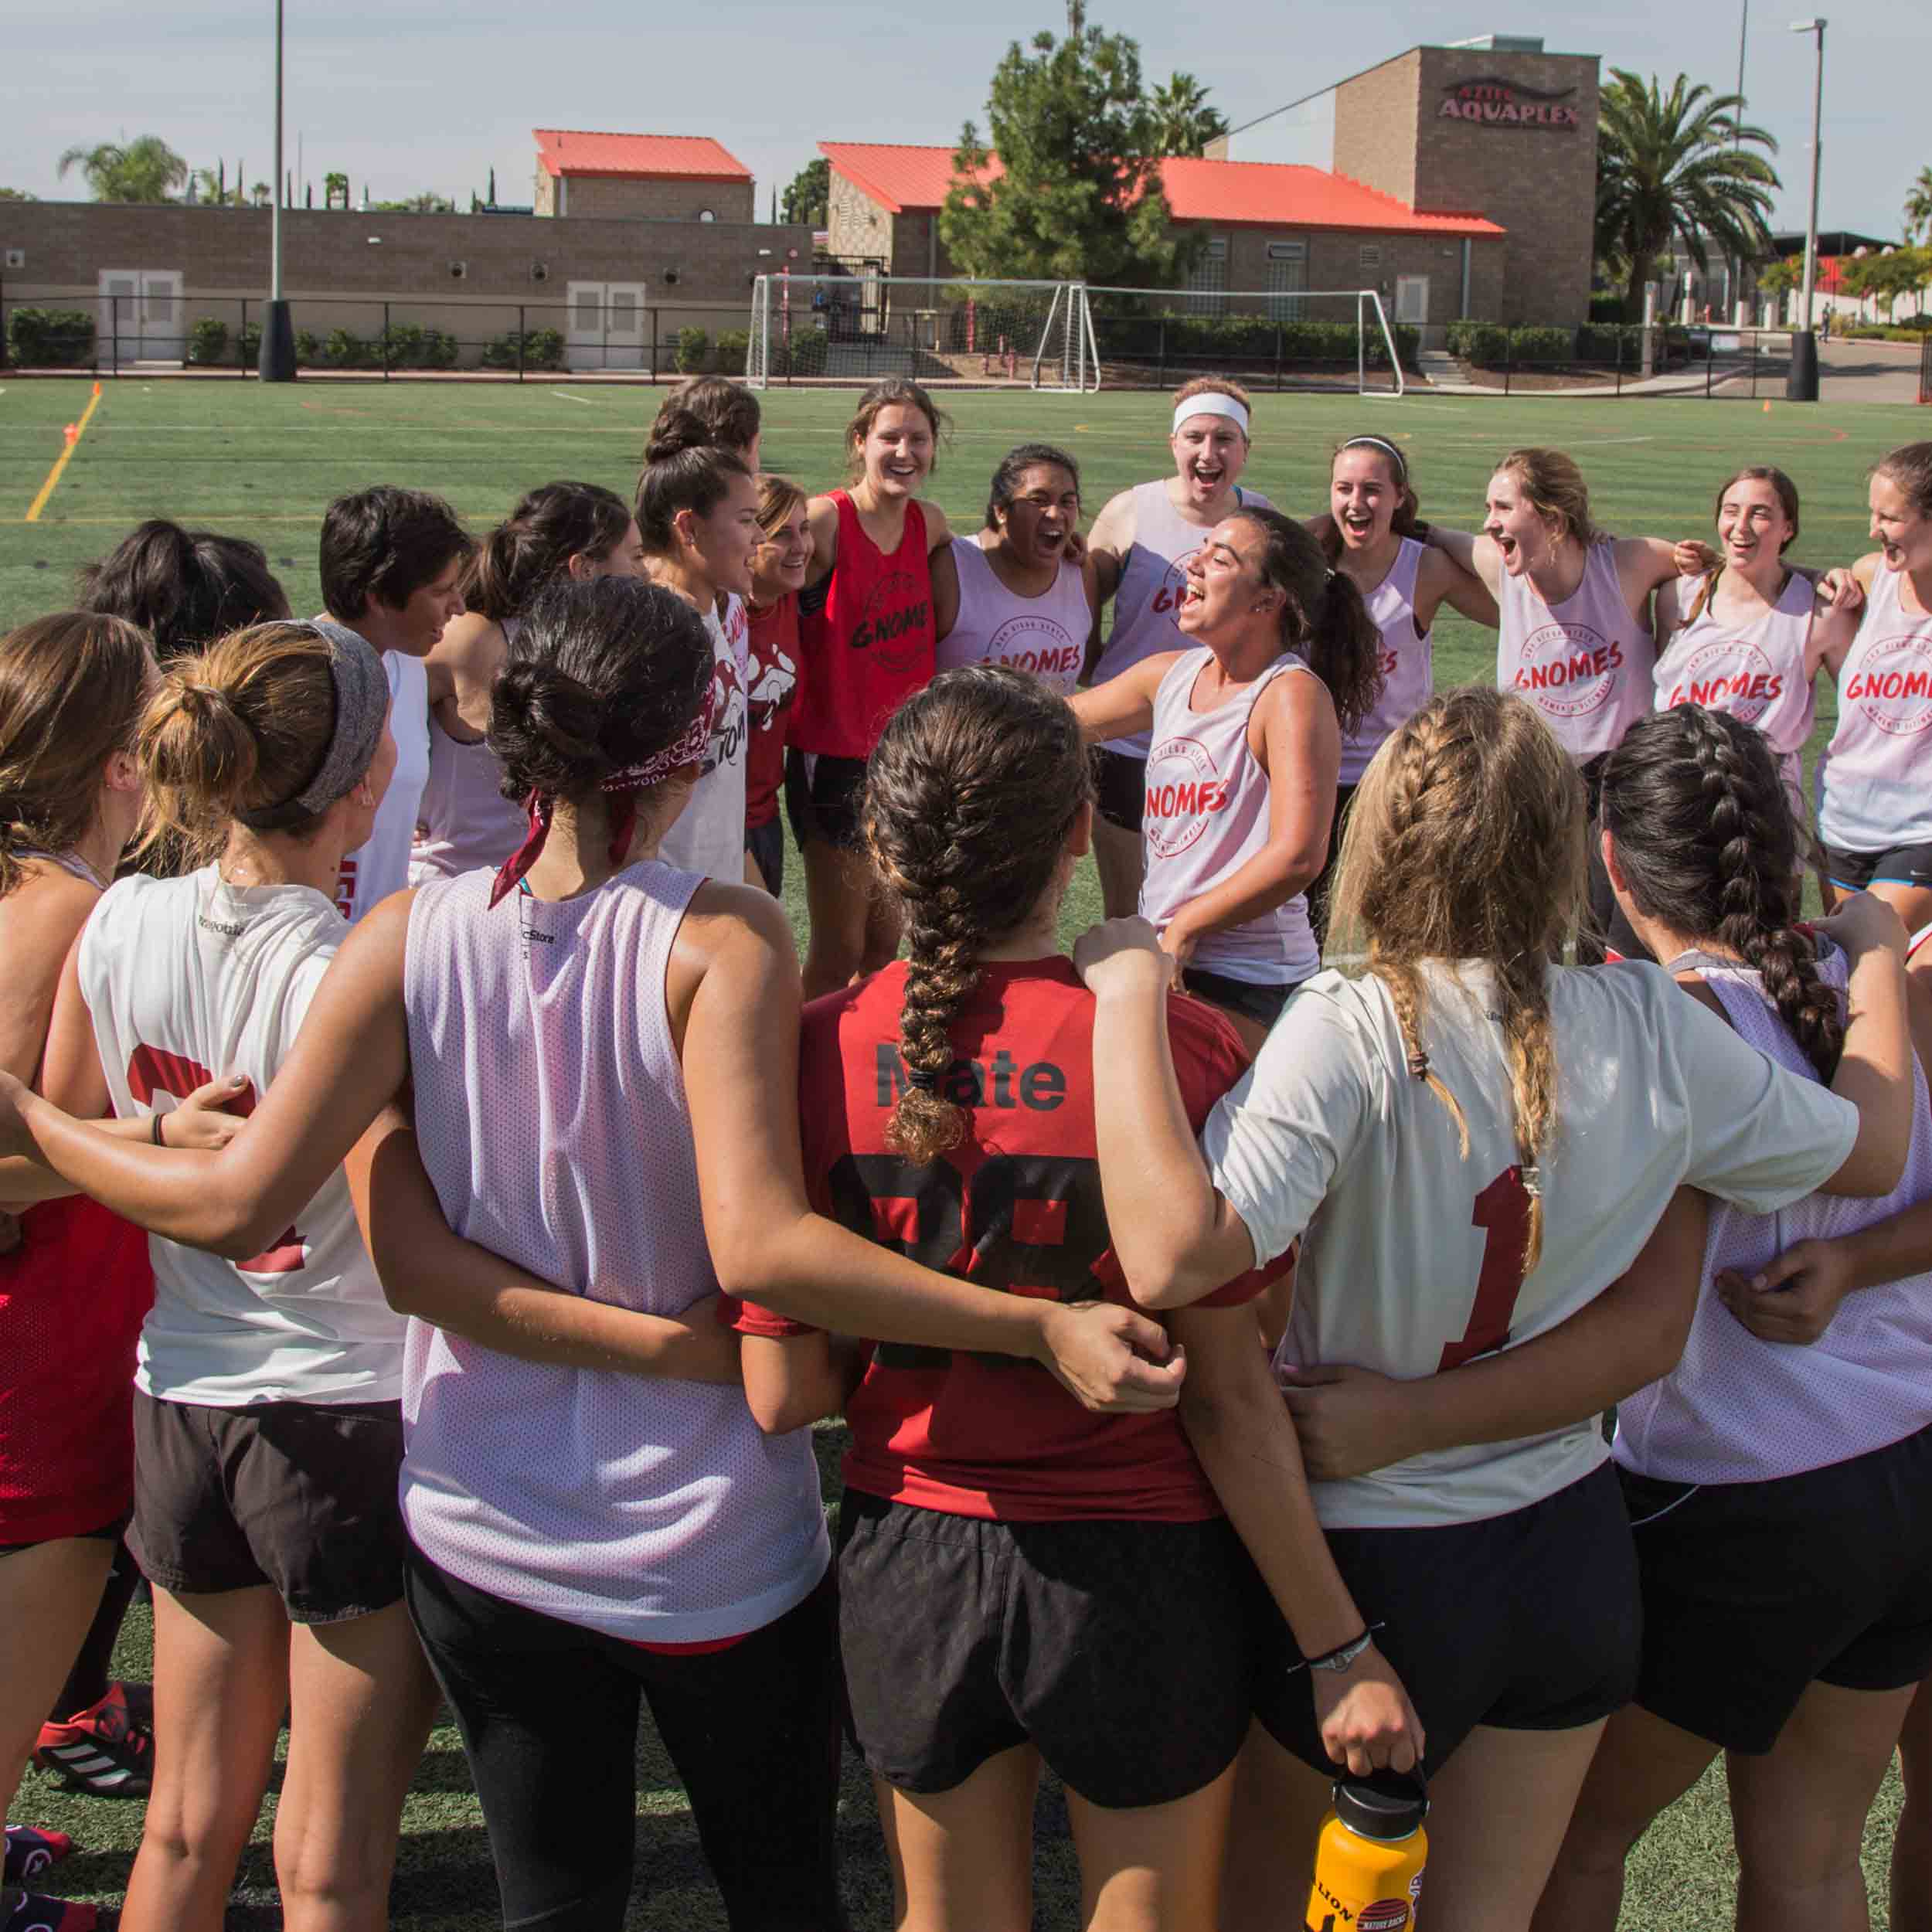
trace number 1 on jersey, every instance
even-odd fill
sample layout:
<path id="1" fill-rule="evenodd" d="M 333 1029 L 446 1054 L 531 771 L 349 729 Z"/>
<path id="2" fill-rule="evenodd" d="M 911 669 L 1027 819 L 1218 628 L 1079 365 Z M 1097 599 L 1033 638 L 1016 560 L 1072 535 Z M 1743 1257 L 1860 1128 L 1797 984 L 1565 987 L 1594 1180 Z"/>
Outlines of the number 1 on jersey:
<path id="1" fill-rule="evenodd" d="M 1471 1224 L 1485 1230 L 1484 1255 L 1469 1319 L 1462 1337 L 1444 1347 L 1437 1372 L 1447 1370 L 1506 1345 L 1515 1305 L 1522 1286 L 1531 1204 L 1518 1165 L 1504 1170 L 1475 1198 Z"/>

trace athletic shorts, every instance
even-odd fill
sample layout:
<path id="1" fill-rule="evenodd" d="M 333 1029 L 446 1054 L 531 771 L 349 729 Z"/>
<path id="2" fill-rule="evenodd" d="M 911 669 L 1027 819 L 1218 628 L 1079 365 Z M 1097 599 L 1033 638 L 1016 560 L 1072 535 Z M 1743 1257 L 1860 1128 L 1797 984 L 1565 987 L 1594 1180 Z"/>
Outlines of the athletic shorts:
<path id="1" fill-rule="evenodd" d="M 781 893 L 784 870 L 784 828 L 776 815 L 760 825 L 747 828 L 746 850 L 756 865 L 768 891 L 775 897 Z"/>
<path id="2" fill-rule="evenodd" d="M 405 1539 L 397 1495 L 403 1436 L 399 1402 L 321 1405 L 284 1400 L 230 1409 L 158 1399 L 134 1391 L 135 1502 L 128 1545 L 151 1582 L 175 1595 L 209 1594 L 267 1585 L 277 1590 L 292 1622 L 325 1624 L 371 1613 L 401 1600 Z"/>
<path id="3" fill-rule="evenodd" d="M 1854 852 L 1827 845 L 1824 849 L 1826 874 L 1835 887 L 1848 891 L 1864 890 L 1876 882 L 1921 888 L 1932 888 L 1932 843 L 1897 846 L 1873 852 Z"/>
<path id="4" fill-rule="evenodd" d="M 900 1790 L 928 1794 L 954 1788 L 995 1754 L 1030 1741 L 1070 1790 L 1104 1809 L 1171 1803 L 1209 1784 L 1233 1763 L 1250 1722 L 1256 1637 L 1264 1630 L 1265 1591 L 1240 1539 L 1223 1519 L 1186 1524 L 1100 1519 L 1009 1524 L 934 1512 L 847 1490 L 840 1510 L 840 1634 L 855 1745 L 873 1772 Z"/>
<path id="5" fill-rule="evenodd" d="M 1182 968 L 1180 981 L 1185 990 L 1206 1002 L 1254 1021 L 1266 1029 L 1273 1026 L 1298 983 L 1250 982 L 1192 966 Z"/>
<path id="6" fill-rule="evenodd" d="M 114 1546 L 119 1543 L 128 1527 L 129 1518 L 124 1512 L 104 1525 L 65 1537 L 36 1539 L 25 1542 L 0 1543 L 0 1559 L 40 1546 L 46 1543 L 69 1540 L 100 1540 Z"/>
<path id="7" fill-rule="evenodd" d="M 1616 1474 L 1607 1464 L 1578 1482 L 1522 1509 L 1478 1521 L 1427 1527 L 1328 1529 L 1326 1540 L 1358 1607 L 1374 1626 L 1376 1645 L 1402 1681 L 1427 1733 L 1426 1771 L 1433 1775 L 1478 1725 L 1513 1730 L 1559 1731 L 1593 1723 L 1629 1702 L 1637 1680 L 1641 1621 L 1636 1563 Z M 1321 1745 L 1309 1678 L 1286 1624 L 1277 1617 L 1270 1655 L 1263 1665 L 1256 1716 L 1281 1747 L 1319 1772 L 1335 1768 Z"/>
<path id="8" fill-rule="evenodd" d="M 1100 747 L 1094 753 L 1097 808 L 1104 820 L 1123 830 L 1140 834 L 1143 828 L 1147 760 Z"/>
<path id="9" fill-rule="evenodd" d="M 815 837 L 843 850 L 858 851 L 863 842 L 859 817 L 867 765 L 865 760 L 804 752 L 795 747 L 787 747 L 784 793 L 787 814 L 795 839 L 801 849 Z"/>
<path id="10" fill-rule="evenodd" d="M 1639 1564 L 1645 1636 L 1636 1701 L 1652 1714 L 1731 1751 L 1767 1753 L 1812 1682 L 1872 1692 L 1900 1689 L 1932 1673 L 1932 1427 L 1877 1451 L 1800 1475 L 1756 1482 L 1699 1485 L 1663 1481 L 1619 1470 Z"/>

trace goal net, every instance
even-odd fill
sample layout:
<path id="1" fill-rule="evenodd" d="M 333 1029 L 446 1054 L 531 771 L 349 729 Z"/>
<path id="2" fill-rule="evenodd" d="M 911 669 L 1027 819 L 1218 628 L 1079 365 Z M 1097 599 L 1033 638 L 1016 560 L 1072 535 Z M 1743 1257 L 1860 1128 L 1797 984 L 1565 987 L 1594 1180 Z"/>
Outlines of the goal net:
<path id="1" fill-rule="evenodd" d="M 1297 260 L 1270 261 L 1276 286 L 1258 291 L 1230 290 L 1213 285 L 1222 260 L 1210 253 L 1198 267 L 1189 286 L 1176 291 L 1093 287 L 1085 291 L 1097 359 L 1107 388 L 1171 388 L 1198 376 L 1221 376 L 1236 379 L 1250 390 L 1403 394 L 1406 370 L 1417 369 L 1422 332 L 1418 326 L 1392 325 L 1376 290 L 1311 291 L 1295 285 L 1301 264 Z"/>
<path id="2" fill-rule="evenodd" d="M 1022 388 L 1077 393 L 1098 388 L 1100 372 L 1083 284 L 1071 282 L 923 279 L 893 276 L 882 270 L 847 275 L 763 274 L 754 280 L 744 379 L 756 389 L 773 383 L 862 386 L 886 376 L 906 376 L 930 386 L 958 389 Z"/>

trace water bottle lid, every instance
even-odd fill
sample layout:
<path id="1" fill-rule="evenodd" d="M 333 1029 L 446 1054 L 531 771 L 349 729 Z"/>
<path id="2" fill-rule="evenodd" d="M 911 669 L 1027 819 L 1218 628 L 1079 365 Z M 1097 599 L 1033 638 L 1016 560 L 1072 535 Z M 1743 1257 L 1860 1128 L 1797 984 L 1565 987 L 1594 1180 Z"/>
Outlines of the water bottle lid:
<path id="1" fill-rule="evenodd" d="M 1429 1807 L 1424 1787 L 1418 1777 L 1390 1773 L 1377 1773 L 1365 1778 L 1351 1778 L 1335 1782 L 1332 1798 L 1338 1818 L 1347 1828 L 1362 1837 L 1386 1842 L 1398 1842 L 1412 1836 L 1422 1825 Z"/>

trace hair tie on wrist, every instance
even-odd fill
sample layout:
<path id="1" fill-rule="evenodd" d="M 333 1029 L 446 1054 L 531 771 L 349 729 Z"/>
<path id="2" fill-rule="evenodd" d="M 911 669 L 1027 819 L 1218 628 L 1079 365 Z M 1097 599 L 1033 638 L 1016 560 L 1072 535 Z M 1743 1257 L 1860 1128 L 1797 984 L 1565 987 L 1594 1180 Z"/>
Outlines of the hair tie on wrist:
<path id="1" fill-rule="evenodd" d="M 158 1147 L 165 1147 L 166 1144 L 163 1137 L 162 1124 L 165 1116 L 162 1111 L 158 1111 L 151 1116 L 151 1137 L 153 1145 Z"/>

